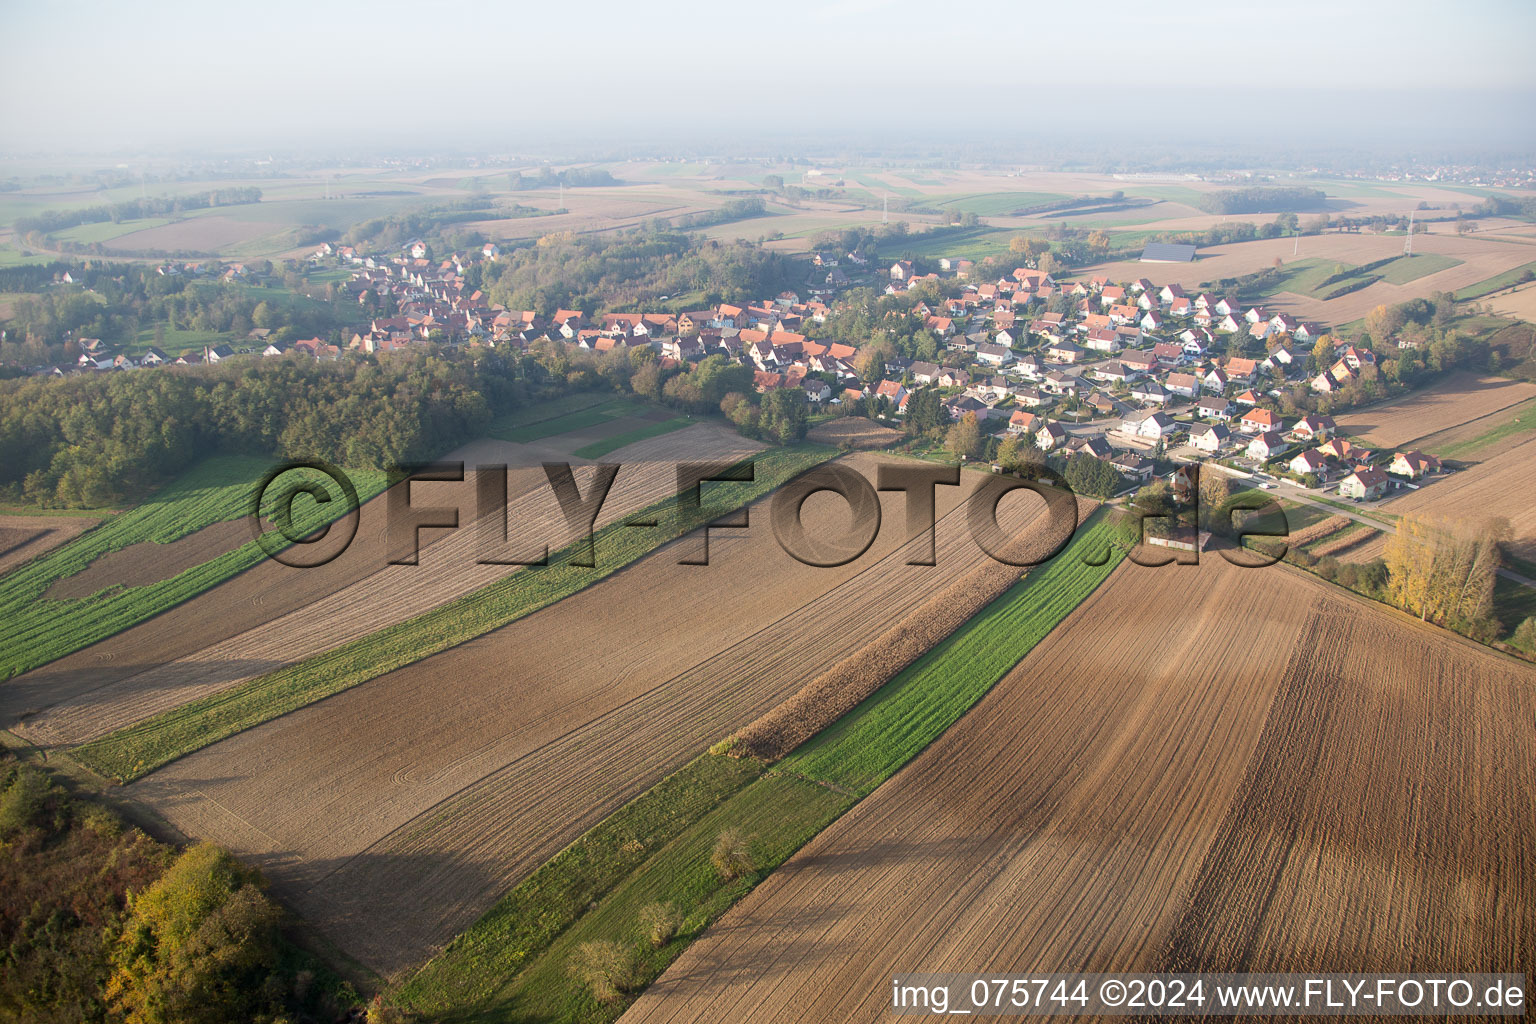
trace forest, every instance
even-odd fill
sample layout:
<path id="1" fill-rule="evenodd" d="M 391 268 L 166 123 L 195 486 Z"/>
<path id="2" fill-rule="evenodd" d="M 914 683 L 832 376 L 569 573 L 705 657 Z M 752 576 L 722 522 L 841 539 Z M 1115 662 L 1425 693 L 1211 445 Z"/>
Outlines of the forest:
<path id="1" fill-rule="evenodd" d="M 558 307 L 618 311 L 635 308 L 699 308 L 723 302 L 743 302 L 778 293 L 791 282 L 791 268 L 786 258 L 745 242 L 722 242 L 665 230 L 632 231 L 614 237 L 579 236 L 568 232 L 541 237 L 535 245 L 517 248 L 480 270 L 480 285 L 491 303 L 551 315 Z"/>
<path id="2" fill-rule="evenodd" d="M 1204 193 L 1193 204 L 1206 213 L 1227 215 L 1246 213 L 1267 213 L 1317 210 L 1325 208 L 1326 194 L 1320 190 L 1298 187 L 1278 187 L 1256 186 L 1244 188 L 1216 190 Z"/>
<path id="3" fill-rule="evenodd" d="M 513 409 L 522 391 L 500 354 L 423 351 L 393 354 L 385 360 L 355 358 L 329 363 L 293 358 L 234 360 L 218 365 L 0 382 L 0 491 L 10 500 L 64 507 L 101 507 L 134 497 L 208 454 L 230 452 L 321 459 L 352 467 L 384 467 L 425 460 L 482 433 L 493 416 Z"/>

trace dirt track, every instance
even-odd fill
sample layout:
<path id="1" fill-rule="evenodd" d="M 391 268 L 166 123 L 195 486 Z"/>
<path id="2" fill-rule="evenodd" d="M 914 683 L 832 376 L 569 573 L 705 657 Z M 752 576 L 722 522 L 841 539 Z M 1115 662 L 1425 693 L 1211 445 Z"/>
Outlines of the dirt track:
<path id="1" fill-rule="evenodd" d="M 630 1009 L 625 1022 L 878 1020 L 888 1012 L 889 978 L 901 972 L 1163 970 L 1444 969 L 1530 970 L 1536 933 L 1536 798 L 1531 789 L 1536 698 L 1531 671 L 1433 629 L 1343 596 L 1290 570 L 1239 570 L 1207 557 L 1198 569 L 1122 567 L 968 715 L 884 786 L 816 838 L 706 932 Z"/>
<path id="2" fill-rule="evenodd" d="M 200 751 L 136 783 L 127 790 L 188 834 L 215 839 L 262 865 L 280 894 L 351 954 L 386 972 L 418 962 L 481 913 L 515 882 L 613 809 L 888 628 L 922 595 L 973 568 L 983 557 L 965 526 L 959 498 L 983 477 L 965 473 L 963 487 L 938 489 L 937 567 L 904 565 L 902 496 L 886 494 L 884 523 L 871 551 L 842 569 L 809 568 L 783 553 L 767 528 L 766 498 L 750 510 L 755 526 L 739 539 L 717 533 L 708 567 L 680 566 L 671 546 L 559 604 L 486 636 Z M 806 503 L 807 521 L 839 533 L 848 515 L 838 499 Z M 1006 499 L 1000 512 L 1007 526 L 1032 520 L 1035 505 Z M 875 456 L 851 456 L 857 466 L 872 467 Z"/>
<path id="3" fill-rule="evenodd" d="M 423 532 L 419 565 L 387 565 L 385 502 L 377 499 L 364 505 L 357 538 L 342 556 L 320 569 L 293 569 L 266 561 L 189 602 L 121 634 L 0 686 L 0 712 L 6 719 L 26 715 L 20 731 L 39 746 L 75 745 L 191 700 L 347 642 L 471 592 L 515 570 L 512 566 L 480 565 L 473 483 L 424 483 L 411 487 L 414 505 L 459 505 L 461 530 Z M 762 447 L 714 424 L 703 424 L 619 449 L 607 459 L 622 466 L 599 516 L 599 527 L 676 492 L 676 462 L 693 459 L 734 461 Z M 523 538 L 545 540 L 555 549 L 572 538 L 541 468 L 509 470 L 508 520 Z M 487 440 L 452 454 L 470 465 L 526 461 L 530 447 Z M 594 471 L 577 467 L 573 472 L 584 494 Z"/>

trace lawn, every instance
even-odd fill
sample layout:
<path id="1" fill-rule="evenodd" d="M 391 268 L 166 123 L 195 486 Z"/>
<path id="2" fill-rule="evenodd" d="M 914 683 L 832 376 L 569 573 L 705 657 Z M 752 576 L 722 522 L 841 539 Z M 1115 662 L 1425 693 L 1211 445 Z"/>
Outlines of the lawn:
<path id="1" fill-rule="evenodd" d="M 681 508 L 675 498 L 668 498 L 594 532 L 595 568 L 572 564 L 587 557 L 588 547 L 584 538 L 550 554 L 548 566 L 518 570 L 471 594 L 347 644 L 164 713 L 75 748 L 71 756 L 98 773 L 126 783 L 209 744 L 494 630 L 585 588 L 699 526 L 752 501 L 796 475 L 836 454 L 832 448 L 806 444 L 764 451 L 752 457 L 756 477 L 751 483 L 721 484 L 709 491 L 700 509 Z M 630 522 L 656 521 L 655 529 L 634 529 Z"/>
<path id="2" fill-rule="evenodd" d="M 1124 535 L 1099 512 L 1057 558 L 1037 569 L 832 727 L 773 768 L 708 753 L 612 815 L 532 875 L 394 992 L 397 1003 L 432 1019 L 613 1021 L 626 1003 L 600 1004 L 567 972 L 572 953 L 585 941 L 614 940 L 636 951 L 642 981 L 651 982 L 709 925 L 776 867 L 954 723 L 1106 578 L 1123 556 Z M 722 830 L 736 827 L 751 838 L 752 872 L 724 881 L 711 865 L 711 852 Z M 658 948 L 645 941 L 638 923 L 641 907 L 667 901 L 681 912 L 678 936 Z M 1105 557 L 1102 566 L 1086 565 L 1086 557 Z"/>
<path id="3" fill-rule="evenodd" d="M 169 543 L 213 523 L 246 517 L 254 487 L 273 466 L 273 461 L 241 456 L 221 456 L 207 459 L 129 511 L 111 517 L 96 528 L 0 578 L 0 620 L 6 621 L 6 645 L 0 653 L 0 679 L 8 678 L 78 650 L 147 619 L 214 586 L 266 557 L 255 540 L 166 580 L 138 587 L 106 589 L 87 598 L 55 600 L 42 597 L 52 583 L 81 571 L 99 556 L 142 542 Z M 305 499 L 294 504 L 295 523 L 301 533 L 346 514 L 341 501 L 322 506 Z M 380 492 L 385 484 L 385 474 L 377 471 L 348 471 L 362 501 Z"/>
<path id="4" fill-rule="evenodd" d="M 572 455 L 585 459 L 597 459 L 627 445 L 685 428 L 697 422 L 688 416 L 678 416 L 661 421 L 643 425 L 606 439 L 575 449 Z"/>

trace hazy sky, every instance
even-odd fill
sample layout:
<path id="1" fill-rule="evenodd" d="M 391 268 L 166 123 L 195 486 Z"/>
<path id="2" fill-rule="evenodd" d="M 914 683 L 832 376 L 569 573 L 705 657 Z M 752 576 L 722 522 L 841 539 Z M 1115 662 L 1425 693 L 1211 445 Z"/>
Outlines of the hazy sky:
<path id="1" fill-rule="evenodd" d="M 1293 143 L 1393 137 L 1416 131 L 1427 141 L 1523 146 L 1536 142 L 1536 4 L 1526 0 L 1244 3 L 1113 0 L 1081 5 L 992 2 L 949 4 L 895 0 L 716 2 L 395 3 L 267 0 L 253 4 L 0 1 L 0 150 L 215 146 L 253 148 L 323 145 L 504 150 L 533 133 L 713 136 L 812 135 L 857 126 L 885 132 L 934 133 L 947 124 L 1008 134 L 1087 129 L 1149 134 L 1182 126 L 1192 139 L 1227 130 L 1253 140 L 1280 131 Z"/>

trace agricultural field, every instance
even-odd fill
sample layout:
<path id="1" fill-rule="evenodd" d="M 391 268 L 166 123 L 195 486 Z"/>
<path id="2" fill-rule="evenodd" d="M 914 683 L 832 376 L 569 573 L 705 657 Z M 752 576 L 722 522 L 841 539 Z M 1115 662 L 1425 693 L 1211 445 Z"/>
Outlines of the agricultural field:
<path id="1" fill-rule="evenodd" d="M 186 756 L 133 783 L 127 792 L 188 835 L 214 839 L 262 865 L 279 893 L 351 955 L 387 974 L 416 963 L 479 916 L 495 899 L 596 822 L 722 737 L 771 709 L 824 668 L 857 651 L 907 616 L 914 589 L 938 591 L 988 560 L 969 535 L 965 499 L 986 476 L 966 473 L 959 488 L 938 488 L 937 565 L 909 565 L 901 495 L 886 494 L 883 527 L 868 552 L 838 569 L 808 566 L 784 552 L 767 528 L 769 498 L 748 508 L 746 536 L 716 531 L 706 566 L 679 564 L 682 540 L 538 613 Z M 841 535 L 849 521 L 843 501 L 819 495 L 804 506 L 811 535 Z M 1038 502 L 1005 498 L 999 517 L 1010 532 L 1034 520 Z M 877 456 L 853 455 L 846 462 L 872 478 Z"/>
<path id="2" fill-rule="evenodd" d="M 1417 491 L 1405 492 L 1383 507 L 1395 514 L 1418 514 L 1457 521 L 1477 521 L 1495 517 L 1507 520 L 1511 529 L 1510 552 L 1525 562 L 1536 563 L 1536 502 L 1531 501 L 1536 492 L 1536 439 L 1527 436 L 1496 454 L 1484 453 L 1480 461 L 1447 477 L 1433 479 Z M 1351 551 L 1350 560 L 1367 560 L 1381 553 L 1385 540 Z"/>
<path id="3" fill-rule="evenodd" d="M 412 503 L 456 508 L 463 530 L 423 532 L 417 564 L 390 564 L 385 501 L 370 502 L 361 509 L 356 540 L 339 558 L 317 569 L 295 569 L 267 560 L 190 603 L 74 656 L 57 661 L 9 683 L 1 709 L 26 715 L 21 731 L 32 743 L 49 747 L 84 743 L 319 654 L 340 648 L 472 593 L 519 570 L 515 564 L 480 564 L 484 544 L 476 528 L 475 488 L 465 481 L 412 484 Z M 735 463 L 762 447 L 716 424 L 702 424 L 620 450 L 612 461 L 621 464 L 595 525 L 600 528 L 676 493 L 676 462 L 702 460 Z M 565 522 L 539 462 L 560 456 L 556 448 L 481 441 L 444 456 L 470 466 L 508 464 L 509 557 L 537 558 L 544 545 L 558 551 L 580 534 Z M 577 487 L 587 494 L 596 469 L 574 469 Z"/>
<path id="4" fill-rule="evenodd" d="M 1335 417 L 1339 432 L 1368 447 L 1401 449 L 1425 438 L 1469 424 L 1536 397 L 1536 385 L 1501 377 L 1481 375 L 1470 371 L 1458 371 L 1427 387 L 1390 401 L 1343 413 Z"/>
<path id="5" fill-rule="evenodd" d="M 34 708 L 33 677 L 12 678 L 145 622 L 265 560 L 246 523 L 253 486 L 273 464 L 253 457 L 221 456 L 204 461 L 133 508 L 106 519 L 101 526 L 56 547 L 0 578 L 0 615 L 7 621 L 8 642 L 0 657 L 0 720 L 7 721 Z M 322 525 L 329 507 L 305 501 L 294 503 L 295 524 L 301 531 Z M 383 489 L 383 473 L 360 472 L 350 474 L 362 499 Z M 227 544 L 217 553 L 198 535 L 212 528 Z M 76 667 L 101 664 L 107 652 L 98 649 Z M 124 574 L 121 579 L 105 577 L 98 567 L 109 563 Z M 194 564 L 180 554 L 191 547 L 208 557 Z M 244 533 L 220 524 L 239 523 Z"/>
<path id="6" fill-rule="evenodd" d="M 702 935 L 629 1009 L 625 1021 L 884 1019 L 895 973 L 956 971 L 1107 970 L 1400 970 L 1405 963 L 1498 964 L 1529 971 L 1536 910 L 1529 898 L 1536 798 L 1527 781 L 1536 766 L 1532 669 L 1281 567 L 1255 573 L 1209 557 L 1196 567 L 1148 569 L 1126 563 L 962 719 L 889 781 L 815 838 Z"/>
<path id="7" fill-rule="evenodd" d="M 97 524 L 97 518 L 81 516 L 19 515 L 0 515 L 0 575 L 69 541 Z"/>
<path id="8" fill-rule="evenodd" d="M 1264 302 L 1267 309 L 1329 324 L 1342 324 L 1361 318 L 1377 305 L 1391 304 L 1438 291 L 1459 291 L 1531 262 L 1531 246 L 1472 235 L 1457 236 L 1436 225 L 1436 232 L 1415 235 L 1413 258 L 1396 260 L 1381 272 L 1390 271 L 1393 276 L 1327 302 L 1306 293 L 1283 289 Z M 1078 269 L 1076 277 L 1104 274 L 1117 281 L 1147 276 L 1159 284 L 1174 283 L 1190 288 L 1271 268 L 1278 259 L 1284 266 L 1299 261 L 1307 261 L 1296 279 L 1298 287 L 1308 290 L 1339 265 L 1358 266 L 1402 254 L 1404 239 L 1401 235 L 1329 232 L 1320 235 L 1252 241 L 1202 248 L 1194 261 L 1187 264 L 1150 264 L 1130 259 Z M 1331 269 L 1318 275 L 1320 265 Z"/>
<path id="9" fill-rule="evenodd" d="M 1494 313 L 1530 323 L 1536 323 L 1536 283 L 1522 285 L 1490 296 L 1485 300 L 1490 310 Z"/>

